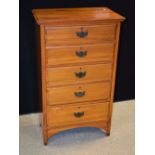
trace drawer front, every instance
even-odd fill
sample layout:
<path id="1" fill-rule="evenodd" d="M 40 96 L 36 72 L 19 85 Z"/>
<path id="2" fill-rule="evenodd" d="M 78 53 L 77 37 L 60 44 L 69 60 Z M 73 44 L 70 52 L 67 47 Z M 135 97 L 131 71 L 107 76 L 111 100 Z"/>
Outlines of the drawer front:
<path id="1" fill-rule="evenodd" d="M 108 119 L 108 107 L 109 103 L 99 103 L 95 104 L 79 105 L 74 105 L 63 106 L 51 107 L 47 107 L 47 122 L 48 126 L 52 127 L 59 126 L 67 125 L 72 124 L 76 124 L 84 122 L 99 121 L 107 121 Z"/>
<path id="2" fill-rule="evenodd" d="M 114 24 L 110 24 L 112 25 L 101 25 L 89 26 L 65 27 L 46 27 L 46 46 L 54 46 L 73 45 L 78 45 L 94 43 L 98 43 L 104 41 L 110 41 L 114 40 L 115 36 L 115 29 L 116 25 Z"/>
<path id="3" fill-rule="evenodd" d="M 82 62 L 105 61 L 113 61 L 113 57 L 114 43 L 106 43 L 104 44 L 89 45 L 81 46 L 77 46 L 59 47 L 55 47 L 48 49 L 47 50 L 47 65 L 57 65 L 61 64 L 78 63 Z"/>
<path id="4" fill-rule="evenodd" d="M 79 102 L 95 100 L 108 100 L 110 96 L 110 82 L 107 82 L 103 83 L 99 83 L 83 84 L 75 85 L 60 87 L 55 87 L 47 88 L 47 104 L 50 105 L 66 104 L 70 103 Z"/>
<path id="5" fill-rule="evenodd" d="M 68 84 L 83 83 L 87 82 L 100 81 L 111 80 L 112 70 L 112 65 L 111 63 L 109 64 L 102 64 L 90 65 L 86 65 L 70 67 L 63 67 L 51 68 L 47 68 L 47 77 L 46 75 L 47 82 L 47 86 L 65 85 Z"/>

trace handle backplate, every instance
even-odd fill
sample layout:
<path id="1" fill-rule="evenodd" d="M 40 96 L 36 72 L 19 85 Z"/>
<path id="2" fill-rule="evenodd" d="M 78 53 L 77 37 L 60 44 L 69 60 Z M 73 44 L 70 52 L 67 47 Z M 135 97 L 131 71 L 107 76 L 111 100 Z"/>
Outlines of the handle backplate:
<path id="1" fill-rule="evenodd" d="M 74 92 L 74 95 L 77 97 L 81 97 L 85 96 L 85 91 L 81 91 L 79 92 Z"/>
<path id="2" fill-rule="evenodd" d="M 80 57 L 81 58 L 85 57 L 86 55 L 87 57 L 87 51 L 85 51 L 79 50 L 81 51 L 76 51 L 76 56 Z"/>
<path id="3" fill-rule="evenodd" d="M 75 76 L 79 78 L 82 78 L 86 76 L 86 71 L 82 72 L 75 72 Z"/>
<path id="4" fill-rule="evenodd" d="M 76 112 L 75 111 L 74 116 L 79 118 L 83 116 L 84 116 L 84 112 Z"/>
<path id="5" fill-rule="evenodd" d="M 81 31 L 77 32 L 76 33 L 77 36 L 81 38 L 84 38 L 88 36 L 88 31 L 83 31 L 81 28 Z"/>

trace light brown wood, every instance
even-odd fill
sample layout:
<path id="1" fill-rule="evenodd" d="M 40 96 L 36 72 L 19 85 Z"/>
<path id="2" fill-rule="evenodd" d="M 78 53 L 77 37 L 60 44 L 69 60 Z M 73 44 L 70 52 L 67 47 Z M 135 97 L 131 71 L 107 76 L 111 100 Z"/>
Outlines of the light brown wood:
<path id="1" fill-rule="evenodd" d="M 72 86 L 56 87 L 47 88 L 47 104 L 50 105 L 66 104 L 70 103 L 81 102 L 95 100 L 108 100 L 110 96 L 110 82 L 106 82 L 102 83 L 98 82 L 100 83 L 81 84 L 73 85 Z M 80 92 L 85 93 L 84 96 L 80 97 L 78 97 L 74 94 L 77 93 Z"/>
<path id="2" fill-rule="evenodd" d="M 79 8 L 57 9 L 36 9 L 32 11 L 37 23 L 40 27 L 40 47 L 41 53 L 37 53 L 41 56 L 41 64 L 42 112 L 42 124 L 44 144 L 46 145 L 49 137 L 61 131 L 79 127 L 97 127 L 103 129 L 107 135 L 110 135 L 111 121 L 112 117 L 113 101 L 115 84 L 118 49 L 120 28 L 120 24 L 125 18 L 106 7 L 96 7 L 92 8 Z"/>
<path id="3" fill-rule="evenodd" d="M 47 25 L 78 25 L 87 24 L 91 24 L 95 23 L 102 24 L 106 22 L 119 22 L 124 20 L 125 18 L 122 16 L 113 11 L 106 7 L 92 7 L 87 8 L 64 8 L 46 9 L 36 9 L 32 11 L 35 18 L 38 24 Z"/>
<path id="4" fill-rule="evenodd" d="M 44 144 L 47 144 L 47 134 L 46 130 L 47 126 L 46 108 L 46 62 L 45 47 L 45 39 L 44 41 L 45 30 L 44 26 L 41 26 L 40 29 L 40 38 L 41 42 L 40 40 L 41 44 L 41 75 L 42 91 L 42 109 L 43 113 L 42 118 L 43 116 L 42 120 L 43 122 L 42 121 L 43 134 Z"/>
<path id="5" fill-rule="evenodd" d="M 96 62 L 102 62 L 100 61 L 108 62 L 113 61 L 114 47 L 114 43 L 113 43 L 109 42 L 111 43 L 97 44 L 93 45 L 77 46 L 70 46 L 56 47 L 52 47 L 52 46 L 46 50 L 47 52 L 47 64 L 48 66 L 53 65 L 61 65 L 75 63 L 79 63 Z M 86 53 L 86 55 L 82 57 L 80 57 L 76 54 L 81 51 Z"/>
<path id="6" fill-rule="evenodd" d="M 110 133 L 111 127 L 111 121 L 112 117 L 113 105 L 114 94 L 115 88 L 116 71 L 117 67 L 118 50 L 119 40 L 120 30 L 120 26 L 122 25 L 118 24 L 117 26 L 116 33 L 116 37 L 115 50 L 114 55 L 113 70 L 112 78 L 113 80 L 112 79 L 111 90 L 110 102 L 109 107 L 109 116 L 108 127 L 107 132 Z"/>
<path id="7" fill-rule="evenodd" d="M 67 67 L 47 68 L 47 77 L 46 75 L 47 82 L 47 86 L 58 86 L 70 84 L 79 83 L 93 82 L 100 81 L 111 81 L 112 71 L 112 63 L 108 63 L 110 64 L 103 64 L 87 65 L 83 65 L 71 67 Z M 83 77 L 80 76 L 82 73 Z"/>
<path id="8" fill-rule="evenodd" d="M 107 121 L 94 121 L 90 122 L 86 122 L 75 124 L 60 126 L 59 128 L 59 126 L 55 128 L 56 127 L 49 128 L 47 131 L 48 137 L 54 136 L 53 135 L 58 133 L 59 132 L 66 130 L 73 129 L 80 127 L 90 127 L 101 128 L 106 134 L 107 128 Z"/>
<path id="9" fill-rule="evenodd" d="M 46 45 L 47 47 L 52 46 L 62 46 L 67 45 L 65 46 L 74 45 L 79 45 L 90 44 L 101 43 L 104 41 L 113 41 L 115 36 L 115 30 L 116 24 L 110 24 L 106 25 L 102 25 L 86 26 L 66 27 L 46 27 Z M 87 32 L 88 34 L 87 36 L 82 38 L 77 35 L 78 32 Z"/>
<path id="10" fill-rule="evenodd" d="M 64 125 L 77 124 L 84 122 L 91 122 L 92 120 L 95 121 L 106 121 L 108 117 L 108 103 L 102 103 L 104 104 L 99 103 L 97 104 L 81 105 L 75 104 L 77 105 L 60 106 L 54 107 L 48 107 L 47 110 L 47 125 L 51 127 L 64 126 Z M 78 113 L 78 112 L 83 114 L 84 115 L 80 117 L 76 117 L 75 114 Z"/>

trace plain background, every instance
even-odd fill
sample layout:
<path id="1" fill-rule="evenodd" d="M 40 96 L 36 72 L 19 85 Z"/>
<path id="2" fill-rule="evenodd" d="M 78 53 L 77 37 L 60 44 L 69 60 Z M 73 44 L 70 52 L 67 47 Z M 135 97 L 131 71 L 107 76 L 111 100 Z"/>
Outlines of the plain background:
<path id="1" fill-rule="evenodd" d="M 135 7 L 134 0 L 95 0 L 69 0 L 71 1 L 63 0 L 48 0 L 44 1 L 20 0 L 19 17 L 20 21 L 19 25 L 20 31 L 19 39 L 20 37 L 19 48 L 20 46 L 19 53 L 19 58 L 20 72 L 19 76 L 20 84 L 20 114 L 24 114 L 31 113 L 39 111 L 38 90 L 37 84 L 38 76 L 37 78 L 36 53 L 36 45 L 35 22 L 31 11 L 35 8 L 43 8 L 78 7 L 89 7 L 102 6 L 106 6 L 126 17 L 126 20 L 122 24 L 120 38 L 119 52 L 117 73 L 115 94 L 114 101 L 120 101 L 125 100 L 134 99 L 135 95 L 135 78 L 134 80 L 135 74 L 135 33 Z"/>

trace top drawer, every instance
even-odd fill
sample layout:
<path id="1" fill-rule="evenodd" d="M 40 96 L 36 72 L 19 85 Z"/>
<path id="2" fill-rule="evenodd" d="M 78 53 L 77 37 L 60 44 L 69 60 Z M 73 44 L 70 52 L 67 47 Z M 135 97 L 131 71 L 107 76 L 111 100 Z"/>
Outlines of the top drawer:
<path id="1" fill-rule="evenodd" d="M 46 45 L 47 47 L 54 46 L 73 45 L 78 45 L 94 43 L 100 43 L 103 41 L 110 41 L 114 40 L 115 34 L 115 24 L 111 24 L 107 25 L 101 25 L 87 26 L 83 26 L 65 27 L 46 27 Z"/>

